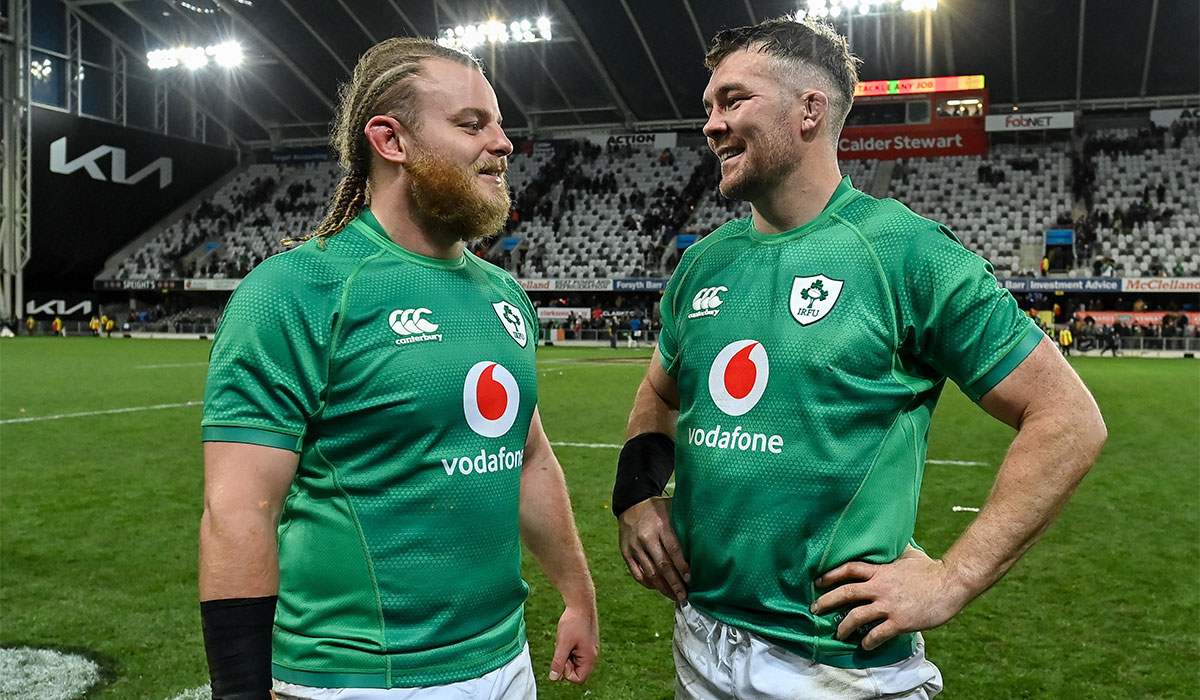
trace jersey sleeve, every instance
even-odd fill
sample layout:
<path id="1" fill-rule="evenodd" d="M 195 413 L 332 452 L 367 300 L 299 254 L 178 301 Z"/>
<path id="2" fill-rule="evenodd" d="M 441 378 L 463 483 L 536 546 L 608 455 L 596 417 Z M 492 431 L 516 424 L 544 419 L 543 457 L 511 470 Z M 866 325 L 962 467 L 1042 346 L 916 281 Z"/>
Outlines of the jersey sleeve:
<path id="1" fill-rule="evenodd" d="M 1036 346 L 1043 334 L 1019 307 L 1009 291 L 999 285 L 988 262 L 964 248 L 946 227 L 931 225 L 917 232 L 914 244 L 908 247 L 903 284 L 906 288 L 907 308 L 902 311 L 906 334 L 912 338 L 915 353 L 920 360 L 956 383 L 973 401 L 977 401 L 1012 371 Z"/>
<path id="2" fill-rule="evenodd" d="M 679 346 L 678 339 L 677 318 L 675 311 L 675 303 L 686 266 L 681 262 L 665 287 L 660 303 L 661 327 L 658 338 L 658 348 L 663 369 L 672 377 L 676 377 L 679 365 Z"/>
<path id="3" fill-rule="evenodd" d="M 272 257 L 251 272 L 231 297 L 223 316 L 212 348 L 206 385 L 202 437 L 204 441 L 239 442 L 299 451 L 310 418 L 319 412 L 328 372 L 328 350 L 332 324 L 332 304 L 325 297 L 337 291 L 307 288 L 303 277 Z"/>

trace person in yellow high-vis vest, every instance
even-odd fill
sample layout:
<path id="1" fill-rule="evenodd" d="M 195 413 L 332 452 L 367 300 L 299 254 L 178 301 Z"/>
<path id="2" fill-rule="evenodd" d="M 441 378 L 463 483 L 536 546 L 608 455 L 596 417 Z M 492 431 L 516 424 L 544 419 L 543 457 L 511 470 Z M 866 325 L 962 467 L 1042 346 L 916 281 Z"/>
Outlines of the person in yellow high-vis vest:
<path id="1" fill-rule="evenodd" d="M 1069 327 L 1061 330 L 1058 337 L 1061 350 L 1064 356 L 1069 356 L 1071 347 L 1074 341 L 1072 332 Z"/>

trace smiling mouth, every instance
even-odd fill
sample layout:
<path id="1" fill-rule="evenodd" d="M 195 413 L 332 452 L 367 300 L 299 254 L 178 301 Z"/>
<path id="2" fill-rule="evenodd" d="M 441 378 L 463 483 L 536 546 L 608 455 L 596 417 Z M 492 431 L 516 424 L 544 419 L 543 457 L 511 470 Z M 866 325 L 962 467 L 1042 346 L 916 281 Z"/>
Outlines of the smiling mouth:
<path id="1" fill-rule="evenodd" d="M 502 161 L 494 161 L 478 169 L 477 174 L 482 176 L 486 176 L 497 179 L 501 178 L 507 170 L 506 164 Z"/>
<path id="2" fill-rule="evenodd" d="M 730 150 L 723 153 L 718 156 L 722 165 L 740 156 L 745 152 L 743 148 L 739 150 Z"/>

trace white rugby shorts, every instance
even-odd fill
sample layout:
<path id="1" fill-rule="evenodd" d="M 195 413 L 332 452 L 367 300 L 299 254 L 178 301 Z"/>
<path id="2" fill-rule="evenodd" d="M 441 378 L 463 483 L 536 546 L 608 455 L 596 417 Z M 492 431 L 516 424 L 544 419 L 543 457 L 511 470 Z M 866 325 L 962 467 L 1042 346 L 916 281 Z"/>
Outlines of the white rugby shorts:
<path id="1" fill-rule="evenodd" d="M 303 686 L 275 680 L 273 687 L 278 700 L 536 700 L 537 691 L 527 643 L 522 653 L 502 667 L 477 678 L 438 686 L 382 689 L 372 688 L 322 688 Z"/>
<path id="2" fill-rule="evenodd" d="M 918 635 L 917 651 L 910 657 L 894 664 L 866 669 L 844 669 L 818 663 L 789 652 L 746 630 L 720 622 L 685 603 L 676 609 L 673 647 L 676 667 L 676 700 L 872 700 L 880 698 L 911 700 L 928 700 L 942 691 L 943 681 L 939 669 L 925 658 L 923 639 Z"/>

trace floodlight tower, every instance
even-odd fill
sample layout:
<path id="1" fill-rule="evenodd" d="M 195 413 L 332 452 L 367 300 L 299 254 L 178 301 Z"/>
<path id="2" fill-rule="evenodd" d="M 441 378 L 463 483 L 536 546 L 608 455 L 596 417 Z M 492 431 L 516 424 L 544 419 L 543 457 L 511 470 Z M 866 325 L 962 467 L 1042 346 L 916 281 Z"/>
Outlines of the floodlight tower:
<path id="1" fill-rule="evenodd" d="M 23 269 L 30 259 L 30 189 L 29 166 L 30 116 L 30 0 L 10 0 L 11 18 L 10 33 L 0 35 L 4 57 L 1 131 L 3 140 L 2 203 L 0 210 L 0 316 L 15 318 L 22 315 L 24 306 Z"/>
<path id="2" fill-rule="evenodd" d="M 798 20 L 810 17 L 835 23 L 845 22 L 847 38 L 853 48 L 855 19 L 863 20 L 869 17 L 875 17 L 877 38 L 881 30 L 882 18 L 887 17 L 890 23 L 891 37 L 888 48 L 888 62 L 894 63 L 896 17 L 905 15 L 913 16 L 917 34 L 923 33 L 923 41 L 914 41 L 916 65 L 921 65 L 923 57 L 924 72 L 931 75 L 933 62 L 933 14 L 938 8 L 938 0 L 804 0 L 804 5 L 792 15 Z"/>

